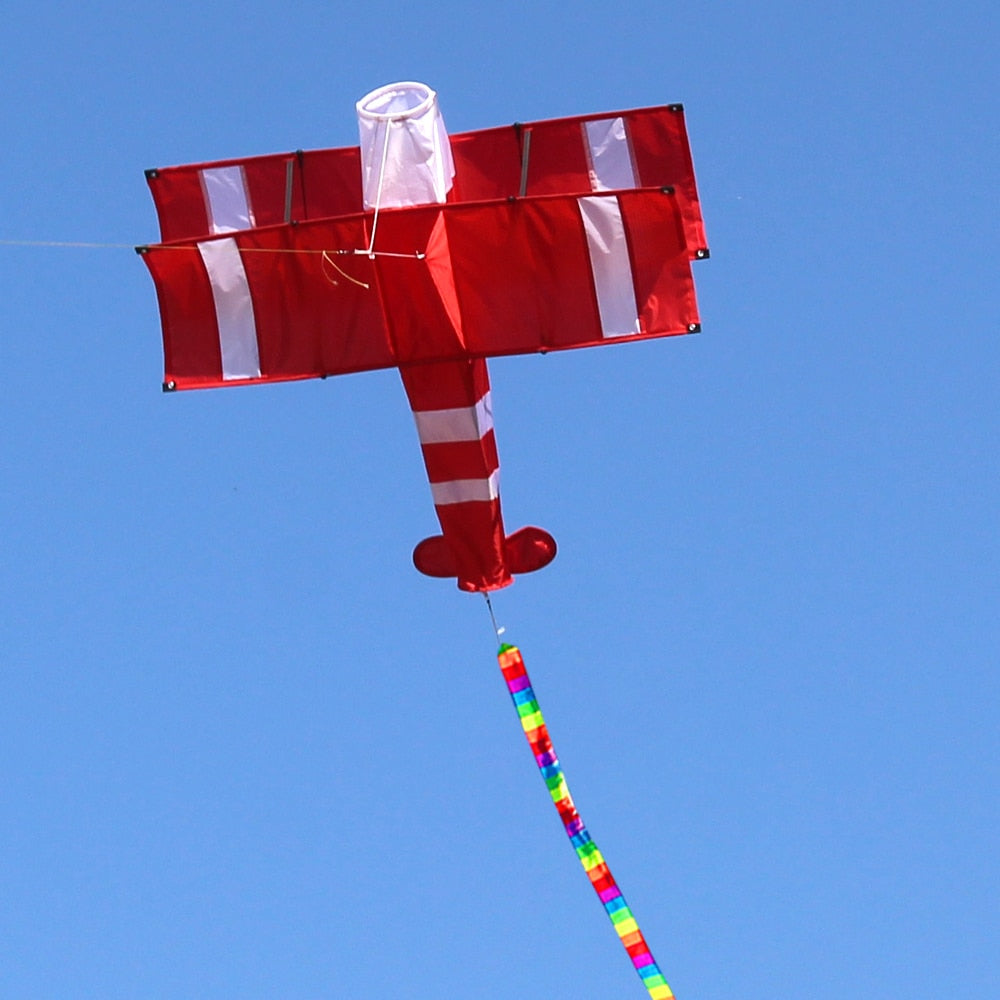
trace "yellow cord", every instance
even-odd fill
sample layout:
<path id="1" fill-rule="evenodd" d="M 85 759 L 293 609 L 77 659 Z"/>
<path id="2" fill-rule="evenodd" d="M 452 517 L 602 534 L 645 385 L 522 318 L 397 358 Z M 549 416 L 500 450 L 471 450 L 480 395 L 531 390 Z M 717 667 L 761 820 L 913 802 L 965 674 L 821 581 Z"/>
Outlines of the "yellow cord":
<path id="1" fill-rule="evenodd" d="M 351 276 L 341 269 L 333 259 L 329 251 L 323 251 L 321 259 L 324 277 L 334 285 L 338 285 L 338 281 L 330 276 L 326 270 L 326 264 L 328 263 L 343 277 L 354 284 L 366 290 L 370 289 L 370 285 Z"/>

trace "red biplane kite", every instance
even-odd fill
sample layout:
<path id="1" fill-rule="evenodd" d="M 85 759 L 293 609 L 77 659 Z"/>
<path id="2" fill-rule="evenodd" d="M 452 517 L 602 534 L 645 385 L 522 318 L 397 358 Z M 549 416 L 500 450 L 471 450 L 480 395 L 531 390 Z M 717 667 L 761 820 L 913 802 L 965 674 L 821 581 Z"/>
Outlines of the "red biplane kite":
<path id="1" fill-rule="evenodd" d="M 270 155 L 146 171 L 159 218 L 162 243 L 138 248 L 155 280 L 162 320 L 166 390 L 271 382 L 398 367 L 411 404 L 442 534 L 417 544 L 413 562 L 426 575 L 457 578 L 461 590 L 488 592 L 552 561 L 556 543 L 546 531 L 529 526 L 507 536 L 502 523 L 487 357 L 591 346 L 694 332 L 700 328 L 689 261 L 708 256 L 682 106 L 674 105 L 500 127 L 447 136 L 433 91 L 419 83 L 399 83 L 373 91 L 357 104 L 362 142 L 356 147 Z"/>

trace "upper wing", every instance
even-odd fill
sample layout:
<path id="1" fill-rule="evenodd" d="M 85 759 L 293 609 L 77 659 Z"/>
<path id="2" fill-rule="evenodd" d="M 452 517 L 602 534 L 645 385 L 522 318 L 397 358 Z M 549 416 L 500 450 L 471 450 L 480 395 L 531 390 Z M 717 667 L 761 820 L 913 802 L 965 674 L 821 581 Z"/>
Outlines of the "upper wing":
<path id="1" fill-rule="evenodd" d="M 674 105 L 505 126 L 453 135 L 450 141 L 457 174 L 449 202 L 466 202 L 548 194 L 573 194 L 647 187 L 673 186 L 676 191 L 690 257 L 707 256 L 707 247 L 682 105 Z M 162 241 L 168 242 L 257 227 L 343 216 L 362 211 L 361 162 L 359 147 L 302 151 L 151 170 L 146 173 L 159 217 Z"/>

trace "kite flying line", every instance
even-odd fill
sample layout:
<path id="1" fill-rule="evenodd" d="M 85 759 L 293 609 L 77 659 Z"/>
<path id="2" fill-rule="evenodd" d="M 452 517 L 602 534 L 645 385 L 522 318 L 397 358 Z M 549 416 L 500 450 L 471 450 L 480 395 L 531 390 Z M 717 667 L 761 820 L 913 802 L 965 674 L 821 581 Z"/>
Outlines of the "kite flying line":
<path id="1" fill-rule="evenodd" d="M 404 253 L 350 249 L 318 249 L 242 246 L 241 253 L 249 254 L 280 254 L 304 256 L 319 256 L 333 265 L 331 255 L 346 255 L 413 260 L 423 260 L 427 255 L 421 251 Z M 133 250 L 141 254 L 149 252 L 150 246 L 126 243 L 83 241 L 28 240 L 0 239 L 0 246 L 39 248 L 116 249 Z M 156 247 L 157 251 L 169 251 L 198 252 L 197 244 L 187 243 L 174 245 L 160 243 Z"/>
<path id="2" fill-rule="evenodd" d="M 671 1000 L 674 996 L 651 952 L 626 901 L 601 853 L 592 839 L 576 809 L 519 649 L 515 646 L 504 643 L 498 649 L 498 662 L 534 758 L 572 845 L 619 938 L 652 1000 Z"/>
<path id="3" fill-rule="evenodd" d="M 77 241 L 56 241 L 0 239 L 0 245 L 7 246 L 49 248 L 76 248 L 99 249 L 133 249 L 133 244 Z"/>

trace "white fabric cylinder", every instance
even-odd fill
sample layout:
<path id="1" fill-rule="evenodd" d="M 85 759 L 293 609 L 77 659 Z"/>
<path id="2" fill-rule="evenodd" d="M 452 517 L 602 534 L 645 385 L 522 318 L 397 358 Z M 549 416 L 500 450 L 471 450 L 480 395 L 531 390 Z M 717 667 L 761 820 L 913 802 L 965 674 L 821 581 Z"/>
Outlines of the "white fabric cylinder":
<path id="1" fill-rule="evenodd" d="M 444 202 L 452 186 L 454 166 L 449 142 L 434 90 L 423 84 L 415 82 L 401 82 L 378 88 L 367 95 L 356 104 L 359 122 L 364 203 L 366 208 L 397 207 Z"/>

